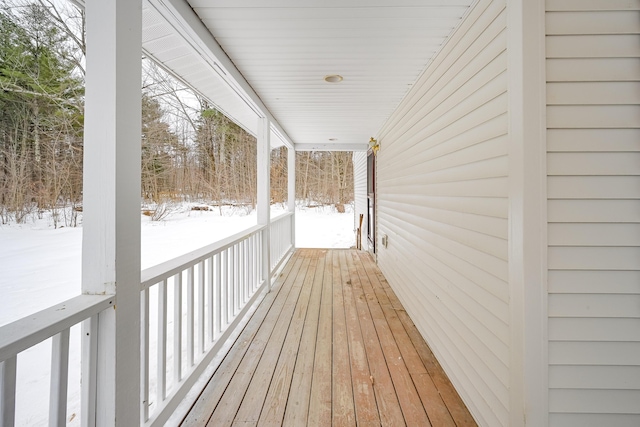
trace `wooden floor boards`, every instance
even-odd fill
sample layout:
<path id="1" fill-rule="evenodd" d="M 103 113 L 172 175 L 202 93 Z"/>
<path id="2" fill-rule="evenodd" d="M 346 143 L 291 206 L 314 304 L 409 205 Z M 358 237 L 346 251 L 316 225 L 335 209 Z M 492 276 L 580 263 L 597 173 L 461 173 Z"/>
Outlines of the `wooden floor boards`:
<path id="1" fill-rule="evenodd" d="M 266 296 L 184 420 L 183 426 L 421 426 L 475 426 L 474 421 L 376 265 L 367 253 L 353 250 L 297 249 L 286 265 L 271 293 Z"/>

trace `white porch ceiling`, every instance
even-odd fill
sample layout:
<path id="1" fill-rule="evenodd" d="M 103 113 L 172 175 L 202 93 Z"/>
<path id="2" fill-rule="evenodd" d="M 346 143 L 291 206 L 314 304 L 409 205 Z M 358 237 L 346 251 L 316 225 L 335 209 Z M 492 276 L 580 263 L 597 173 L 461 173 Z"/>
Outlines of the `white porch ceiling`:
<path id="1" fill-rule="evenodd" d="M 474 0 L 147 0 L 143 12 L 143 49 L 191 86 L 213 101 L 217 106 L 250 131 L 254 133 L 258 115 L 267 113 L 276 124 L 273 128 L 272 139 L 295 143 L 297 149 L 340 149 L 365 148 L 369 137 L 374 136 L 469 9 Z M 340 83 L 326 83 L 323 77 L 338 73 L 345 79 Z"/>

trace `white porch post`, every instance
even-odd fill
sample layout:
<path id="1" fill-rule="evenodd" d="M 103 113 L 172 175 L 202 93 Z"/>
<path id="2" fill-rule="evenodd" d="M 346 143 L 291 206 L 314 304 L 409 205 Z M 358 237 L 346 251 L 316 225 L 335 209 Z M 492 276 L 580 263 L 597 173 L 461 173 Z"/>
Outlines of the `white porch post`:
<path id="1" fill-rule="evenodd" d="M 288 194 L 288 211 L 294 214 L 291 218 L 291 243 L 292 247 L 295 247 L 295 212 L 296 190 L 296 152 L 294 147 L 290 147 L 287 149 L 288 157 L 288 164 L 287 162 L 288 170 Z"/>
<path id="2" fill-rule="evenodd" d="M 83 201 L 82 288 L 84 294 L 116 294 L 116 306 L 100 314 L 98 319 L 84 325 L 83 334 L 83 371 L 82 426 L 132 426 L 140 423 L 140 185 L 141 131 L 141 0 L 90 0 L 85 2 L 87 26 L 87 47 Z"/>
<path id="3" fill-rule="evenodd" d="M 545 7 L 545 0 L 507 0 L 509 133 L 509 274 L 510 298 L 510 426 L 544 426 L 548 424 L 548 346 L 547 323 L 547 238 L 546 143 Z"/>
<path id="4" fill-rule="evenodd" d="M 258 118 L 257 148 L 257 217 L 259 225 L 267 225 L 262 233 L 262 277 L 267 283 L 269 291 L 271 290 L 270 242 L 270 156 L 271 152 L 270 143 L 270 124 L 268 118 Z"/>

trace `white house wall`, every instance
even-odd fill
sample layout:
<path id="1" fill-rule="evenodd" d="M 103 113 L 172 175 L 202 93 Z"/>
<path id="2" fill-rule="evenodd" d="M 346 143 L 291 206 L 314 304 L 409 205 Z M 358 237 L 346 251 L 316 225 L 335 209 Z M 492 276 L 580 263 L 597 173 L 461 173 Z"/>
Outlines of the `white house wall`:
<path id="1" fill-rule="evenodd" d="M 640 426 L 640 200 L 640 1 L 589 1 L 547 0 L 546 24 L 547 42 L 548 237 L 549 331 L 549 426 Z"/>
<path id="2" fill-rule="evenodd" d="M 353 152 L 353 159 L 354 181 L 354 231 L 359 227 L 359 216 L 363 215 L 361 243 L 363 249 L 367 249 L 367 240 L 366 236 L 367 228 L 367 152 Z"/>
<path id="3" fill-rule="evenodd" d="M 388 248 L 378 245 L 379 265 L 415 323 L 428 342 L 478 423 L 485 426 L 506 426 L 509 421 L 509 358 L 508 221 L 508 187 L 506 13 L 504 1 L 480 0 L 417 82 L 378 135 L 381 147 L 377 157 L 378 236 L 388 234 Z"/>

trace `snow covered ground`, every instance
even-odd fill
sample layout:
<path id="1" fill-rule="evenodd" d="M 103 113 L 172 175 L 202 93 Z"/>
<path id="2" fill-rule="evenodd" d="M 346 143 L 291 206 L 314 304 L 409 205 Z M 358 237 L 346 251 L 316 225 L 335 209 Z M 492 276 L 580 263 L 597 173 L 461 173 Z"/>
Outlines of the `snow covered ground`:
<path id="1" fill-rule="evenodd" d="M 81 288 L 81 227 L 52 229 L 52 220 L 45 218 L 26 224 L 0 225 L 0 326 L 78 295 Z M 230 208 L 208 211 L 191 211 L 188 206 L 182 206 L 162 221 L 152 221 L 142 214 L 142 269 L 147 268 L 244 230 L 257 223 L 255 212 L 248 215 L 239 215 Z M 50 339 L 20 354 L 18 358 L 18 384 L 16 410 L 16 426 L 38 426 L 47 424 L 51 348 Z M 296 211 L 296 247 L 347 248 L 355 245 L 352 210 L 348 206 L 345 214 L 336 213 L 332 207 L 300 208 Z M 68 425 L 79 426 L 80 376 L 80 348 L 77 330 L 72 329 L 70 349 L 70 371 Z M 272 217 L 285 211 L 282 207 L 272 206 Z"/>

